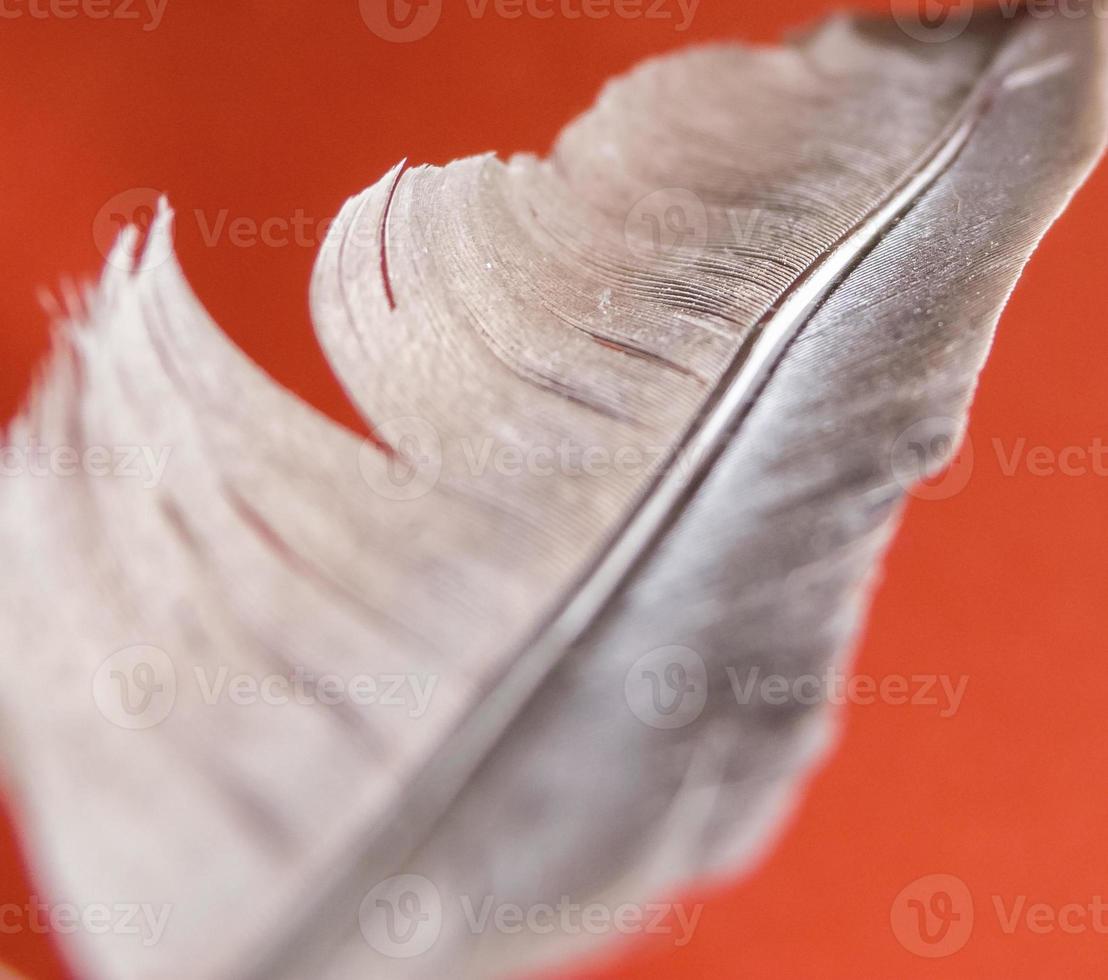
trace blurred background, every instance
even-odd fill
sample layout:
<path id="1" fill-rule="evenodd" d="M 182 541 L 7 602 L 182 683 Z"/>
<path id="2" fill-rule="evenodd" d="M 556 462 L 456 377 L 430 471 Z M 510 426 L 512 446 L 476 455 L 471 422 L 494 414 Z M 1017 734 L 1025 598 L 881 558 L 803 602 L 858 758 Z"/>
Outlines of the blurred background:
<path id="1" fill-rule="evenodd" d="M 842 714 L 840 744 L 811 784 L 769 859 L 748 879 L 681 897 L 698 916 L 691 936 L 648 935 L 562 976 L 577 980 L 732 978 L 1103 977 L 1108 915 L 1097 903 L 1108 896 L 1108 800 L 1100 765 L 1108 750 L 1103 693 L 1108 687 L 1104 543 L 1108 538 L 1108 341 L 1101 270 L 1107 241 L 1108 176 L 1099 173 L 1038 252 L 1008 311 L 973 414 L 971 446 L 953 473 L 914 501 L 891 559 L 855 667 L 868 683 L 908 678 L 908 704 L 858 691 Z M 0 0 L 0 417 L 16 413 L 50 341 L 50 304 L 60 282 L 93 278 L 121 215 L 140 222 L 152 191 L 165 191 L 178 211 L 177 247 L 194 288 L 225 331 L 277 379 L 343 424 L 362 428 L 315 345 L 306 308 L 309 274 L 325 225 L 347 197 L 376 180 L 400 158 L 435 163 L 489 150 L 546 152 L 560 127 L 590 104 L 604 80 L 652 54 L 720 38 L 767 42 L 833 8 L 822 0 L 647 0 L 639 16 L 587 16 L 591 0 L 556 0 L 550 18 L 501 16 L 494 0 L 452 0 L 426 9 L 401 38 L 369 0 L 108 1 L 91 17 L 76 0 Z M 35 980 L 69 977 L 52 938 L 0 918 L 0 962 Z M 37 895 L 9 816 L 0 822 L 0 909 Z M 913 677 L 944 678 L 961 696 L 921 688 Z M 241 218 L 271 234 L 235 235 Z M 887 14 L 887 2 L 862 5 Z"/>

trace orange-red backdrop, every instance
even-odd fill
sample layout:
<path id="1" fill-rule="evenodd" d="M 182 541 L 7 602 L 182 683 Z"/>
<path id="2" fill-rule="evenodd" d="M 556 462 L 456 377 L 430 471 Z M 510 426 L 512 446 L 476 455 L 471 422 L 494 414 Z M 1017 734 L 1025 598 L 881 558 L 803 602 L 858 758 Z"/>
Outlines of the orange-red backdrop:
<path id="1" fill-rule="evenodd" d="M 650 978 L 1102 977 L 1108 939 L 1087 914 L 1084 928 L 1036 933 L 1023 918 L 1006 930 L 1003 912 L 1042 901 L 1055 909 L 1108 893 L 1108 800 L 1100 767 L 1108 748 L 1104 722 L 1106 485 L 1103 473 L 1040 475 L 1049 456 L 1108 436 L 1108 357 L 1102 273 L 1108 177 L 1096 177 L 1037 255 L 1008 312 L 972 418 L 975 467 L 965 490 L 941 501 L 915 502 L 892 557 L 856 668 L 868 675 L 968 674 L 965 702 L 950 719 L 929 706 L 856 706 L 847 711 L 839 750 L 814 782 L 768 863 L 745 881 L 686 899 L 707 904 L 691 945 L 678 949 L 667 936 L 650 937 L 574 975 L 581 979 Z M 430 163 L 487 150 L 546 150 L 562 123 L 587 106 L 605 78 L 649 54 L 696 41 L 737 36 L 766 42 L 830 6 L 822 0 L 703 0 L 687 33 L 663 20 L 473 17 L 461 0 L 449 0 L 437 29 L 418 43 L 388 43 L 366 28 L 356 0 L 239 0 L 229 4 L 169 0 L 161 22 L 120 20 L 0 18 L 0 355 L 0 417 L 15 412 L 49 339 L 37 293 L 66 275 L 92 276 L 102 261 L 93 239 L 93 218 L 115 194 L 137 185 L 167 190 L 180 213 L 253 218 L 325 218 L 404 155 Z M 208 246 L 197 222 L 181 221 L 177 238 L 185 269 L 218 322 L 278 379 L 348 425 L 360 424 L 333 381 L 310 333 L 306 297 L 313 247 L 238 247 L 226 234 Z M 894 899 L 910 882 L 933 873 L 963 880 L 974 902 L 973 932 L 963 949 L 944 959 L 922 958 L 890 923 Z M 48 939 L 22 932 L 0 936 L 0 958 L 34 978 L 67 976 Z M 0 903 L 25 901 L 31 887 L 9 828 L 0 825 Z M 999 456 L 1045 446 L 1049 455 L 1006 472 Z"/>

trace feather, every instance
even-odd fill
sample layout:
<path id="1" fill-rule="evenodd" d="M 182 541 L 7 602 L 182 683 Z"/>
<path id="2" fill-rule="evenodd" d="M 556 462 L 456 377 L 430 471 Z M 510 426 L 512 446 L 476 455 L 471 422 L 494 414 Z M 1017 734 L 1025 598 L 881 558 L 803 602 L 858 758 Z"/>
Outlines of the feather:
<path id="1" fill-rule="evenodd" d="M 766 851 L 802 780 L 833 740 L 835 715 L 825 700 L 741 698 L 749 678 L 799 680 L 843 668 L 908 490 L 951 459 L 1000 312 L 1031 251 L 1100 155 L 1106 130 L 1102 23 L 979 13 L 957 38 L 929 45 L 881 21 L 839 17 L 775 50 L 720 44 L 648 62 L 606 88 L 595 108 L 565 129 L 549 159 L 478 157 L 439 168 L 400 166 L 345 206 L 322 250 L 311 287 L 316 331 L 338 375 L 374 430 L 370 441 L 339 428 L 266 378 L 209 320 L 172 253 L 172 213 L 164 203 L 145 243 L 125 231 L 98 286 L 73 302 L 65 333 L 26 412 L 7 432 L 0 512 L 4 573 L 0 703 L 5 762 L 28 850 L 44 888 L 61 902 L 149 907 L 148 930 L 78 931 L 67 950 L 83 977 L 201 977 L 491 977 L 557 962 L 621 928 L 587 928 L 565 908 L 639 909 L 697 879 L 736 875 Z M 526 925 L 505 925 L 501 909 L 521 909 Z"/>

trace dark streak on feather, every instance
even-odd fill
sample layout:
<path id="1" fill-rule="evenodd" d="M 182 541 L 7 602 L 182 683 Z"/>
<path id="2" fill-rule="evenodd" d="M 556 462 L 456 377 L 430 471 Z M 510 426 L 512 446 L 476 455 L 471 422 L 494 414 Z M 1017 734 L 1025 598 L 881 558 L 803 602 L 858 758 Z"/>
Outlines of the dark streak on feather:
<path id="1" fill-rule="evenodd" d="M 260 799 L 247 789 L 239 774 L 227 771 L 222 763 L 221 748 L 217 745 L 202 758 L 198 757 L 199 743 L 190 737 L 174 738 L 169 735 L 179 751 L 178 759 L 188 760 L 201 777 L 212 784 L 237 814 L 250 833 L 250 838 L 282 860 L 296 846 L 298 837 L 295 831 L 280 820 L 275 812 Z"/>
<path id="2" fill-rule="evenodd" d="M 429 656 L 432 650 L 426 639 L 405 624 L 394 619 L 377 607 L 369 603 L 358 593 L 332 578 L 296 550 L 280 536 L 268 521 L 260 514 L 230 485 L 225 480 L 222 484 L 223 494 L 231 507 L 245 524 L 272 550 L 300 575 L 315 582 L 333 595 L 337 596 L 363 616 L 368 614 L 374 621 L 385 621 L 427 647 Z"/>
<path id="3" fill-rule="evenodd" d="M 356 339 L 363 352 L 367 353 L 363 339 L 355 324 L 341 271 L 350 228 L 356 226 L 365 204 L 364 196 L 362 202 L 352 218 L 343 229 L 338 249 L 337 262 L 339 273 L 337 280 L 344 312 L 348 322 L 352 328 L 350 332 Z M 388 269 L 386 248 L 387 226 L 387 216 L 392 199 L 399 182 L 400 172 L 391 187 L 388 205 L 381 223 L 380 239 L 381 257 L 381 271 L 387 298 L 390 303 L 390 309 L 395 309 Z M 372 421 L 366 418 L 368 444 L 392 459 L 397 457 L 396 450 L 379 435 Z M 406 165 L 406 160 L 401 163 L 401 173 Z"/>
<path id="4" fill-rule="evenodd" d="M 663 357 L 656 353 L 631 344 L 601 337 L 589 331 L 586 331 L 595 342 L 608 349 L 627 355 L 648 361 L 663 368 L 694 379 L 702 386 L 706 386 L 708 382 L 706 378 L 691 369 Z"/>
<path id="5" fill-rule="evenodd" d="M 387 239 L 388 221 L 394 199 L 402 176 L 407 166 L 406 159 L 401 164 L 391 185 L 381 219 L 380 236 L 380 255 L 381 273 L 386 297 L 390 311 L 395 311 L 397 307 L 391 282 L 388 259 L 388 248 Z"/>

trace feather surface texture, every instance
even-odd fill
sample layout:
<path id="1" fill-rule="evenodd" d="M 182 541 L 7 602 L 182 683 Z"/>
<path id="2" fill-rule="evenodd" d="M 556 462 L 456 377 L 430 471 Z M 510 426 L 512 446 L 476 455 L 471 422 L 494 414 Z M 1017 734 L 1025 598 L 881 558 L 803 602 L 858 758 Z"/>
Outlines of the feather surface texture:
<path id="1" fill-rule="evenodd" d="M 97 978 L 220 977 L 495 978 L 562 961 L 598 938 L 570 916 L 509 929 L 482 909 L 640 908 L 699 879 L 737 875 L 763 854 L 804 777 L 832 741 L 835 715 L 826 699 L 749 697 L 760 676 L 796 682 L 844 669 L 878 567 L 914 482 L 950 462 L 1001 310 L 1031 252 L 1102 152 L 1107 117 L 1103 21 L 978 14 L 957 39 L 929 45 L 882 21 L 838 17 L 776 49 L 719 44 L 648 62 L 606 88 L 595 107 L 564 130 L 549 157 L 471 158 L 441 168 L 401 166 L 346 204 L 321 252 L 310 291 L 317 333 L 334 369 L 375 433 L 368 441 L 340 428 L 277 386 L 228 342 L 193 295 L 172 252 L 172 213 L 164 206 L 145 241 L 125 231 L 99 284 L 83 297 L 25 413 L 6 433 L 8 450 L 55 461 L 0 481 L 0 548 L 6 558 L 0 627 L 0 738 L 29 853 L 45 892 L 76 905 L 140 903 L 166 912 L 154 936 L 78 931 L 67 950 L 81 976 Z"/>

